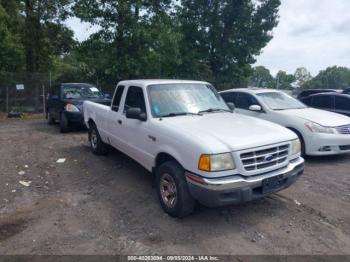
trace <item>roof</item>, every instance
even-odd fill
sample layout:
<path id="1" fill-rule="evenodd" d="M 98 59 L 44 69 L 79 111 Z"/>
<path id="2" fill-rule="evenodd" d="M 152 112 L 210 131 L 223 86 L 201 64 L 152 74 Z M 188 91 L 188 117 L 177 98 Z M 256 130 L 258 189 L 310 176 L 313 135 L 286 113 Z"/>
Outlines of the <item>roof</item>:
<path id="1" fill-rule="evenodd" d="M 253 87 L 247 87 L 249 88 L 245 88 L 231 89 L 220 92 L 221 93 L 236 91 L 237 92 L 241 92 L 257 94 L 262 93 L 277 92 L 281 92 L 280 90 L 272 89 L 268 89 Z"/>
<path id="2" fill-rule="evenodd" d="M 165 79 L 142 79 L 138 80 L 125 80 L 118 83 L 122 85 L 124 84 L 141 86 L 146 87 L 144 86 L 163 84 L 185 84 L 183 83 L 190 84 L 208 84 L 207 82 L 199 81 L 187 80 L 183 80 Z"/>
<path id="3" fill-rule="evenodd" d="M 350 98 L 350 94 L 346 94 L 335 92 L 327 92 L 323 93 L 319 93 L 310 95 L 305 97 L 305 98 L 319 96 L 334 96 L 345 97 Z"/>

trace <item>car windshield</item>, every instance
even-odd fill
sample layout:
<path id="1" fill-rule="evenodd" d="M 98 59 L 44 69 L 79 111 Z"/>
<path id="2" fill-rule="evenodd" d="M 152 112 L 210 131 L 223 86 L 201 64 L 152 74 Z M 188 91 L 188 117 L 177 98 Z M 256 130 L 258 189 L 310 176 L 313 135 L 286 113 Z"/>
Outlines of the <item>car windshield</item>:
<path id="1" fill-rule="evenodd" d="M 267 93 L 263 93 L 257 94 L 261 101 L 265 103 L 270 109 L 275 110 L 299 109 L 306 108 L 306 106 L 302 103 L 296 99 L 284 93 L 280 92 L 265 92 Z"/>
<path id="2" fill-rule="evenodd" d="M 98 98 L 102 96 L 102 94 L 96 87 L 92 86 L 83 85 L 79 85 L 77 86 L 67 86 L 63 87 L 63 98 L 66 99 L 73 99 L 92 98 Z"/>
<path id="3" fill-rule="evenodd" d="M 224 111 L 229 111 L 229 108 L 221 97 L 211 85 L 201 84 L 187 84 L 175 84 L 153 85 L 149 86 L 148 89 L 152 114 L 155 117 L 175 116 L 180 115 L 193 114 L 208 113 Z"/>

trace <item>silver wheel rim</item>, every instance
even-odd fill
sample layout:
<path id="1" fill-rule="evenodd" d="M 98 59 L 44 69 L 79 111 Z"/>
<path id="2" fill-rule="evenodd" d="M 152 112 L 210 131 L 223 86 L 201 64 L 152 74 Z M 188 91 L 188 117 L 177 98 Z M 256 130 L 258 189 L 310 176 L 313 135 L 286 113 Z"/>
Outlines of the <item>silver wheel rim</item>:
<path id="1" fill-rule="evenodd" d="M 174 180 L 170 175 L 166 173 L 161 177 L 160 186 L 160 191 L 163 203 L 169 208 L 173 208 L 176 204 L 177 200 L 177 191 L 176 184 Z"/>
<path id="2" fill-rule="evenodd" d="M 91 131 L 91 135 L 90 140 L 92 148 L 95 149 L 97 148 L 97 134 L 95 130 L 94 129 Z"/>

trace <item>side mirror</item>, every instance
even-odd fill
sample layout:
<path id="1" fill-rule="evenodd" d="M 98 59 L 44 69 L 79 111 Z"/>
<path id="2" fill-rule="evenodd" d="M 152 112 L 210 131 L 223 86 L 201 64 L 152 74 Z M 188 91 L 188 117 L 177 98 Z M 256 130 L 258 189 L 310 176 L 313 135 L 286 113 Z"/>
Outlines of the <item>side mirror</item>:
<path id="1" fill-rule="evenodd" d="M 227 105 L 228 106 L 230 110 L 234 111 L 235 109 L 235 104 L 231 102 L 228 102 Z"/>
<path id="2" fill-rule="evenodd" d="M 105 97 L 103 98 L 110 99 L 111 99 L 111 95 L 107 93 L 106 92 L 103 96 Z"/>
<path id="3" fill-rule="evenodd" d="M 142 112 L 140 108 L 129 108 L 128 110 L 127 108 L 126 114 L 126 118 L 132 119 L 136 119 L 141 121 L 145 121 L 147 120 L 147 116 L 146 113 Z"/>
<path id="4" fill-rule="evenodd" d="M 257 105 L 253 105 L 249 107 L 249 109 L 250 111 L 261 112 L 262 110 L 261 106 Z"/>

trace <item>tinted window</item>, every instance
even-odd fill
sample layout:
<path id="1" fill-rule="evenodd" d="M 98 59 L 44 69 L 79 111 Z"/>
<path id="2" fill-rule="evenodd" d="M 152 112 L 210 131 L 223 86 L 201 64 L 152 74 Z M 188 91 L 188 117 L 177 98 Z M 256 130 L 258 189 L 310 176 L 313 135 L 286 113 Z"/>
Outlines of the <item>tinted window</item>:
<path id="1" fill-rule="evenodd" d="M 335 108 L 339 110 L 343 110 L 350 111 L 350 100 L 349 98 L 339 97 L 335 97 Z"/>
<path id="2" fill-rule="evenodd" d="M 333 108 L 333 96 L 315 96 L 312 101 L 313 107 L 320 108 Z"/>
<path id="3" fill-rule="evenodd" d="M 245 109 L 249 110 L 249 107 L 253 105 L 259 105 L 259 104 L 256 98 L 251 95 L 243 93 L 239 93 L 238 97 L 235 104 L 237 108 Z"/>
<path id="4" fill-rule="evenodd" d="M 125 103 L 124 112 L 129 108 L 140 108 L 142 112 L 146 113 L 146 110 L 144 97 L 142 89 L 143 88 L 132 86 L 130 87 L 129 87 Z"/>
<path id="5" fill-rule="evenodd" d="M 124 89 L 124 86 L 118 86 L 116 91 L 112 105 L 112 110 L 117 112 L 119 109 L 120 103 Z"/>
<path id="6" fill-rule="evenodd" d="M 308 98 L 303 98 L 302 101 L 303 103 L 310 106 L 311 105 L 312 97 L 306 97 Z"/>
<path id="7" fill-rule="evenodd" d="M 221 93 L 221 95 L 225 101 L 225 102 L 229 103 L 227 102 L 235 103 L 236 101 L 236 97 L 237 99 L 238 94 L 233 92 L 228 92 L 226 93 Z"/>

